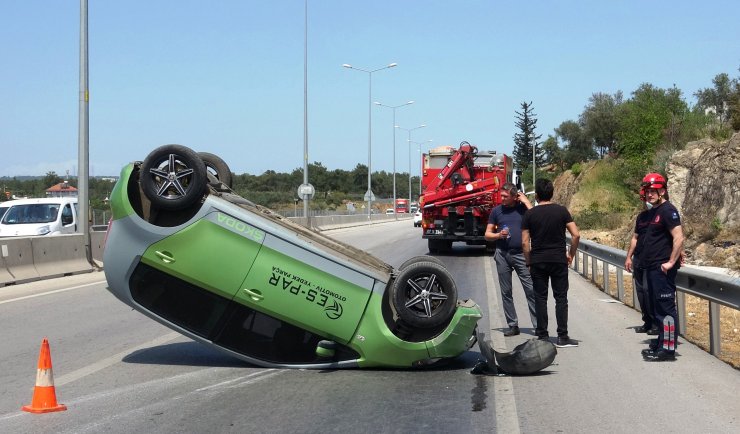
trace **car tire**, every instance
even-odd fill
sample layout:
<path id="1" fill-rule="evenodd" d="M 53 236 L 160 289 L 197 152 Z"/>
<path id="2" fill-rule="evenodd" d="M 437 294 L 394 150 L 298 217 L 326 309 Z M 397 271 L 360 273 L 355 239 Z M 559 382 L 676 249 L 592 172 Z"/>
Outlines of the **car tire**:
<path id="1" fill-rule="evenodd" d="M 430 262 L 438 264 L 446 268 L 446 267 L 443 261 L 436 257 L 427 255 L 421 255 L 419 256 L 415 256 L 403 262 L 397 269 L 399 271 L 403 270 L 411 264 L 418 262 Z"/>
<path id="2" fill-rule="evenodd" d="M 401 319 L 411 326 L 419 328 L 432 328 L 447 323 L 453 316 L 457 302 L 457 289 L 454 281 L 448 270 L 439 264 L 432 262 L 415 262 L 401 270 L 394 282 L 392 289 L 392 298 L 396 312 Z"/>
<path id="3" fill-rule="evenodd" d="M 199 152 L 198 155 L 203 161 L 206 167 L 206 169 L 212 176 L 225 185 L 230 188 L 232 187 L 232 174 L 226 162 L 215 154 L 204 152 Z"/>
<path id="4" fill-rule="evenodd" d="M 140 181 L 143 192 L 153 205 L 160 209 L 173 211 L 185 209 L 196 203 L 202 196 L 205 190 L 207 179 L 206 166 L 196 152 L 184 146 L 171 144 L 162 146 L 152 151 L 141 164 Z"/>

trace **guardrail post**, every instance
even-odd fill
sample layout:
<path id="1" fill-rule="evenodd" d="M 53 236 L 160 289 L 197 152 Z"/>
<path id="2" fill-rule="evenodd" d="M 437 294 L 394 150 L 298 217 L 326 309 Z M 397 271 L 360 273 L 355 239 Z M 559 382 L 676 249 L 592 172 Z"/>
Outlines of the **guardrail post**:
<path id="1" fill-rule="evenodd" d="M 604 293 L 605 291 L 608 295 L 609 293 L 609 266 L 607 262 L 606 261 L 602 261 L 603 271 L 603 277 Z"/>
<path id="2" fill-rule="evenodd" d="M 716 302 L 709 300 L 709 317 L 710 339 L 710 353 L 718 358 L 721 353 L 720 317 L 720 305 Z"/>
<path id="3" fill-rule="evenodd" d="M 598 262 L 595 257 L 592 257 L 591 264 L 591 281 L 595 284 L 596 284 L 597 278 L 597 271 L 598 267 L 597 266 L 597 262 Z"/>
<path id="4" fill-rule="evenodd" d="M 617 266 L 616 271 L 616 282 L 618 295 L 618 299 L 623 302 L 624 302 L 624 289 L 623 274 L 623 270 Z"/>
<path id="5" fill-rule="evenodd" d="M 685 336 L 686 331 L 687 317 L 685 293 L 677 290 L 677 308 L 679 315 L 679 335 Z M 680 320 L 683 319 L 683 321 Z"/>
<path id="6" fill-rule="evenodd" d="M 574 271 L 579 272 L 579 268 L 578 263 L 579 257 L 581 254 L 579 250 L 577 250 L 574 257 L 572 262 Z"/>
<path id="7" fill-rule="evenodd" d="M 585 277 L 587 276 L 587 269 L 588 263 L 587 265 L 588 260 L 588 256 L 584 251 L 583 256 L 583 269 L 581 274 Z"/>

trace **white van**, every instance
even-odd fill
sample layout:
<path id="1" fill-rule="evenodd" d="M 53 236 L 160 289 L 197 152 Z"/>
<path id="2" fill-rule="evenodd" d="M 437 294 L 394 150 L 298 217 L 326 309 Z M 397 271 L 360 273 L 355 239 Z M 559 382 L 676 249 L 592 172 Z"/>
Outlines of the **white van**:
<path id="1" fill-rule="evenodd" d="M 79 219 L 77 203 L 77 198 L 61 197 L 54 198 L 23 199 L 4 202 L 3 205 L 9 207 L 0 220 L 0 237 L 57 235 L 75 233 Z"/>

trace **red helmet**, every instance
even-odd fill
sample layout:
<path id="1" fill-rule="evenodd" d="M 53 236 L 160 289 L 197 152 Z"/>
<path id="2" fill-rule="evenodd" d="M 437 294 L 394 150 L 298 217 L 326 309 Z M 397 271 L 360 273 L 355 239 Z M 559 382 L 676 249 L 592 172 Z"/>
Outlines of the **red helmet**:
<path id="1" fill-rule="evenodd" d="M 657 173 L 649 173 L 643 178 L 641 186 L 643 190 L 649 188 L 654 189 L 663 188 L 667 188 L 667 183 L 664 177 Z"/>

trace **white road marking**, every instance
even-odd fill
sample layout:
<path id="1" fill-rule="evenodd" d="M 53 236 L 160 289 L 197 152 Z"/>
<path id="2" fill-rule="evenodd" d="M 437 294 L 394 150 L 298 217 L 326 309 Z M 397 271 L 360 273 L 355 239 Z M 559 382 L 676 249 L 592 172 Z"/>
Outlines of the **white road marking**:
<path id="1" fill-rule="evenodd" d="M 172 332 L 131 348 L 126 349 L 116 354 L 89 365 L 76 370 L 57 378 L 55 382 L 55 386 L 60 386 L 77 380 L 111 366 L 121 361 L 126 356 L 134 352 L 142 349 L 164 344 L 177 338 L 183 336 L 176 332 Z"/>
<path id="2" fill-rule="evenodd" d="M 204 390 L 219 392 L 215 387 L 224 384 L 232 383 L 234 380 L 230 380 L 212 386 L 186 392 L 150 402 L 123 412 L 110 415 L 105 415 L 101 417 L 97 421 L 78 428 L 76 432 L 100 432 L 100 428 L 117 420 L 125 419 L 131 415 L 147 412 L 155 406 L 161 406 L 166 403 L 181 400 Z M 193 376 L 197 376 L 213 369 L 209 368 L 168 378 L 160 379 L 137 385 L 128 386 L 106 393 L 107 396 L 117 395 L 123 393 L 130 393 L 137 390 L 146 390 L 151 386 L 162 387 L 162 384 L 166 384 L 166 388 L 171 389 L 172 385 L 174 379 L 183 380 Z M 255 377 L 241 384 L 251 384 L 286 372 L 288 370 L 282 370 L 266 369 L 268 370 L 259 371 L 249 375 L 240 377 L 235 380 L 239 380 L 250 376 Z M 76 402 L 71 402 L 67 405 L 74 405 Z M 237 387 L 235 386 L 229 386 L 226 388 Z M 87 400 L 91 397 L 87 397 L 83 400 Z M 96 396 L 97 400 L 101 396 Z"/>
<path id="3" fill-rule="evenodd" d="M 248 378 L 260 375 L 265 374 L 271 371 L 274 371 L 276 369 L 267 369 L 267 370 L 255 372 L 248 375 L 239 377 L 219 383 L 201 388 L 196 390 L 197 392 L 220 388 L 225 386 L 230 387 L 233 386 L 226 386 L 232 383 Z M 245 383 L 240 383 L 238 386 Z M 252 380 L 247 380 L 248 382 Z"/>
<path id="4" fill-rule="evenodd" d="M 59 289 L 36 294 L 0 301 L 0 305 L 3 304 L 20 301 L 33 298 L 54 294 L 68 291 L 87 287 L 102 284 L 106 282 L 104 279 L 100 281 L 72 287 Z"/>
<path id="5" fill-rule="evenodd" d="M 520 428 L 512 379 L 508 376 L 492 377 L 494 384 L 494 389 L 496 428 L 495 432 L 499 433 L 516 434 L 520 434 Z M 484 266 L 488 299 L 490 330 L 489 335 L 494 348 L 503 349 L 507 348 L 503 334 L 497 332 L 493 332 L 493 329 L 506 327 L 502 318 L 502 310 L 499 305 L 498 300 L 498 296 L 499 290 L 494 280 L 490 257 L 484 257 Z"/>

